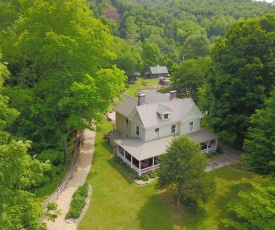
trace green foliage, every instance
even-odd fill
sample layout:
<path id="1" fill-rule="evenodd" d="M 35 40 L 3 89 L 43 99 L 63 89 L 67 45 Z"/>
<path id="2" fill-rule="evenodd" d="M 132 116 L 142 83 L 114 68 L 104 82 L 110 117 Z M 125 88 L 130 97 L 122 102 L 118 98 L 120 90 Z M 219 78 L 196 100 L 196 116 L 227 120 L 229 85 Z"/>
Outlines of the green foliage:
<path id="1" fill-rule="evenodd" d="M 206 58 L 202 58 L 187 60 L 182 61 L 181 64 L 175 67 L 174 70 L 173 74 L 171 78 L 172 84 L 172 88 L 177 91 L 178 96 L 181 97 L 187 97 L 191 96 L 194 100 L 197 100 L 198 96 L 198 88 L 201 87 L 206 80 L 206 74 L 210 67 L 211 63 L 211 58 L 209 57 L 204 57 Z"/>
<path id="2" fill-rule="evenodd" d="M 165 154 L 161 156 L 160 169 L 158 173 L 159 179 L 158 184 L 161 188 L 168 187 L 176 187 L 177 191 L 176 197 L 177 207 L 179 207 L 180 201 L 194 201 L 194 200 L 206 202 L 214 190 L 214 182 L 209 176 L 208 178 L 205 169 L 207 163 L 206 159 L 201 153 L 200 147 L 196 143 L 191 141 L 187 136 L 183 135 L 179 137 L 174 139 L 173 139 Z"/>
<path id="3" fill-rule="evenodd" d="M 50 161 L 51 164 L 55 166 L 56 166 L 60 165 L 63 161 L 63 153 L 60 152 L 60 151 L 52 149 L 48 149 L 40 153 L 37 157 L 37 159 L 43 162 Z"/>
<path id="4" fill-rule="evenodd" d="M 147 174 L 144 174 L 139 178 L 144 181 L 148 181 L 150 178 L 151 177 Z"/>
<path id="5" fill-rule="evenodd" d="M 30 139 L 34 142 L 32 151 L 41 152 L 46 149 L 64 149 L 64 162 L 68 158 L 68 141 L 73 138 L 76 130 L 82 130 L 86 128 L 93 128 L 93 124 L 101 119 L 102 115 L 124 89 L 126 79 L 123 71 L 112 65 L 115 58 L 115 53 L 111 51 L 115 43 L 107 27 L 98 20 L 92 17 L 92 13 L 83 0 L 54 1 L 39 0 L 19 1 L 18 9 L 22 20 L 15 21 L 9 29 L 0 34 L 2 46 L 3 56 L 8 63 L 11 74 L 11 78 L 5 84 L 9 87 L 6 91 L 7 95 L 11 95 L 11 103 L 21 114 L 17 122 L 9 130 L 15 135 Z M 14 0 L 11 4 L 15 4 Z"/>
<path id="6" fill-rule="evenodd" d="M 150 178 L 156 178 L 157 176 L 157 172 L 154 171 L 154 172 L 149 173 Z"/>
<path id="7" fill-rule="evenodd" d="M 33 187 L 40 186 L 44 181 L 44 173 L 50 170 L 50 165 L 46 163 L 42 163 L 37 160 L 30 157 L 27 153 L 28 150 L 31 146 L 29 141 L 18 140 L 18 141 L 13 140 L 5 130 L 18 114 L 18 112 L 14 109 L 9 109 L 7 105 L 8 103 L 8 98 L 2 95 L 2 86 L 8 75 L 8 71 L 4 65 L 0 62 L 0 104 L 1 106 L 0 117 L 0 188 L 1 192 L 0 197 L 0 217 L 1 229 L 45 229 L 45 224 L 41 223 L 41 219 L 44 215 L 40 203 L 34 195 L 30 192 L 28 190 Z"/>
<path id="8" fill-rule="evenodd" d="M 114 156 L 114 162 L 116 162 L 125 173 L 132 179 L 137 179 L 138 177 L 138 175 L 125 163 L 124 162 L 120 157 L 116 156 Z"/>
<path id="9" fill-rule="evenodd" d="M 80 215 L 86 203 L 86 198 L 88 195 L 88 190 L 89 186 L 86 182 L 84 185 L 78 187 L 74 194 L 70 205 L 70 209 L 68 213 L 66 214 L 66 218 L 78 218 Z"/>
<path id="10" fill-rule="evenodd" d="M 270 98 L 265 101 L 264 108 L 256 111 L 257 112 L 250 117 L 250 127 L 247 134 L 246 138 L 244 142 L 244 149 L 248 154 L 243 157 L 245 161 L 258 174 L 272 177 L 275 176 L 275 155 L 274 151 L 275 147 L 275 129 L 274 125 L 275 113 L 275 90 L 273 90 Z"/>
<path id="11" fill-rule="evenodd" d="M 269 97 L 271 91 L 274 85 L 275 77 L 274 60 L 274 49 L 268 47 L 273 47 L 274 43 L 275 14 L 268 14 L 264 17 L 237 21 L 227 32 L 225 38 L 217 40 L 212 51 L 213 64 L 208 77 L 208 87 L 207 91 L 208 99 L 211 103 L 209 109 L 208 121 L 212 128 L 217 132 L 222 134 L 224 138 L 232 142 L 237 145 L 241 146 L 243 142 L 245 134 L 249 126 L 249 117 L 258 109 L 262 107 L 264 98 Z"/>
<path id="12" fill-rule="evenodd" d="M 274 217 L 275 213 L 275 191 L 274 182 L 270 182 L 270 184 L 266 185 L 256 184 L 258 183 L 252 183 L 252 187 L 246 191 L 242 191 L 238 193 L 238 197 L 230 201 L 228 205 L 228 209 L 232 214 L 232 218 L 226 218 L 221 220 L 226 228 L 235 229 L 262 229 L 269 230 L 273 229 L 275 225 L 275 221 Z"/>

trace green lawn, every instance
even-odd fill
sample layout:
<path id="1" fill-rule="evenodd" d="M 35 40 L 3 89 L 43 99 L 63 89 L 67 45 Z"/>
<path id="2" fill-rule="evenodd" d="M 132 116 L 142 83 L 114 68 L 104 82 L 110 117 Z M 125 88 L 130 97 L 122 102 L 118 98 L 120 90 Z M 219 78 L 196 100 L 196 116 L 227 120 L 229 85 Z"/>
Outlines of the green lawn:
<path id="1" fill-rule="evenodd" d="M 165 191 L 160 191 L 155 188 L 155 183 L 142 186 L 137 185 L 128 179 L 116 166 L 111 159 L 111 150 L 107 143 L 103 140 L 103 133 L 111 129 L 113 124 L 103 120 L 103 123 L 98 125 L 97 129 L 96 144 L 92 167 L 87 180 L 93 187 L 90 206 L 85 216 L 79 225 L 79 230 L 102 229 L 128 229 L 146 229 L 150 230 L 159 229 L 202 229 L 207 230 L 224 229 L 219 220 L 226 216 L 226 205 L 230 199 L 236 196 L 238 191 L 245 188 L 250 181 L 261 180 L 261 178 L 251 173 L 236 172 L 226 167 L 211 172 L 217 183 L 217 187 L 216 192 L 211 199 L 206 205 L 202 205 L 193 211 L 182 207 L 178 212 L 175 208 L 171 194 Z"/>
<path id="2" fill-rule="evenodd" d="M 143 87 L 155 85 L 159 83 L 159 79 L 158 78 L 154 79 L 145 79 L 140 77 L 138 78 L 136 83 L 131 85 L 130 86 L 126 91 L 126 94 L 130 96 L 135 97 L 137 96 L 138 89 L 145 88 Z M 146 86 L 142 84 L 145 83 L 146 85 Z"/>

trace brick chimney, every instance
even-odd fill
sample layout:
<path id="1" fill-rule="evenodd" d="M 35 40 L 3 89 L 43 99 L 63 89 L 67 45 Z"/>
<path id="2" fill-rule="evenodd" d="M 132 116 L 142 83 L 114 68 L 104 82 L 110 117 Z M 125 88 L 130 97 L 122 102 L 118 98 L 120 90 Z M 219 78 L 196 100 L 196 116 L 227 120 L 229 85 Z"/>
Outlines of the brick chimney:
<path id="1" fill-rule="evenodd" d="M 169 100 L 172 100 L 176 98 L 177 94 L 178 93 L 174 90 L 172 91 L 170 91 L 170 95 Z"/>
<path id="2" fill-rule="evenodd" d="M 138 106 L 139 106 L 145 103 L 145 94 L 138 94 Z"/>

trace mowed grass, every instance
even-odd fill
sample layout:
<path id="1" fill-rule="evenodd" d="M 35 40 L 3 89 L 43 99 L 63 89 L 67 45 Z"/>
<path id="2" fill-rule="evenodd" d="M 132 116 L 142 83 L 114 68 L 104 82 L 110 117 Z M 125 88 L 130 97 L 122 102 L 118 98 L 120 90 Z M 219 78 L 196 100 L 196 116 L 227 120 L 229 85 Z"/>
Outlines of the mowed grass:
<path id="1" fill-rule="evenodd" d="M 189 209 L 182 207 L 176 211 L 172 194 L 167 191 L 155 189 L 156 182 L 144 186 L 137 185 L 130 180 L 116 166 L 111 159 L 111 149 L 103 137 L 104 132 L 112 129 L 112 124 L 104 120 L 103 123 L 98 125 L 97 130 L 95 151 L 91 170 L 87 180 L 93 187 L 89 208 L 83 219 L 78 226 L 78 230 L 111 229 L 134 229 L 146 229 L 150 230 L 159 229 L 163 230 L 168 229 L 202 229 L 206 230 L 225 229 L 219 220 L 225 218 L 228 214 L 226 210 L 226 206 L 229 201 L 237 195 L 238 191 L 246 189 L 251 181 L 260 181 L 262 179 L 254 174 L 234 171 L 226 167 L 210 172 L 215 179 L 217 184 L 216 192 L 207 204 L 203 204 L 194 209 Z"/>
<path id="2" fill-rule="evenodd" d="M 137 82 L 135 84 L 131 84 L 130 87 L 126 90 L 126 94 L 133 97 L 137 97 L 137 94 L 138 90 L 143 88 L 146 87 L 158 84 L 159 83 L 159 79 L 158 78 L 154 79 L 145 79 L 141 77 L 139 77 L 138 79 L 137 77 Z M 142 82 L 146 82 L 146 86 L 142 84 L 144 83 Z"/>

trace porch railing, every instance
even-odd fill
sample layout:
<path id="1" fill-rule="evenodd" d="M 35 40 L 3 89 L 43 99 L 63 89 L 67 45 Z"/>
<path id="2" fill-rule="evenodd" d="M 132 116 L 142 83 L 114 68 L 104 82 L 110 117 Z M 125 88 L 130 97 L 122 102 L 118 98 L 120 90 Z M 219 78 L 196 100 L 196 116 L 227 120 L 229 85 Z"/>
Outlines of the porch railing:
<path id="1" fill-rule="evenodd" d="M 149 172 L 154 171 L 160 168 L 160 164 L 156 165 L 142 169 L 141 170 L 141 174 L 144 174 Z"/>
<path id="2" fill-rule="evenodd" d="M 215 146 L 202 150 L 202 154 L 208 153 L 216 151 L 217 147 L 216 149 L 216 146 Z"/>

